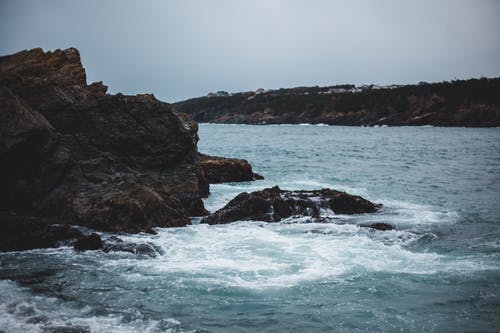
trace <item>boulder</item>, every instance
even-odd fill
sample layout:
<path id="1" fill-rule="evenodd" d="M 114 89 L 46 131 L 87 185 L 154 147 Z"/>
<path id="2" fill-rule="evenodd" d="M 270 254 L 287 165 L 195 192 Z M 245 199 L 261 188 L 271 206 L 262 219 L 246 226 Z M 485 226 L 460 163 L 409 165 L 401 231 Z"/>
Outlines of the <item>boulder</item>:
<path id="1" fill-rule="evenodd" d="M 208 182 L 213 184 L 217 183 L 236 182 L 255 181 L 253 180 L 263 179 L 262 176 L 253 172 L 252 167 L 248 161 L 244 159 L 229 158 L 206 155 L 200 153 L 199 155 L 203 172 Z"/>
<path id="2" fill-rule="evenodd" d="M 352 214 L 373 213 L 378 211 L 383 205 L 373 203 L 361 197 L 330 189 L 292 191 L 281 190 L 278 186 L 250 193 L 245 192 L 240 194 L 230 201 L 226 206 L 212 214 L 202 219 L 200 223 L 217 224 L 223 224 L 236 221 L 251 220 L 270 222 L 277 222 L 285 218 L 297 215 L 304 216 L 319 217 L 322 209 L 327 209 L 332 211 L 337 214 Z"/>

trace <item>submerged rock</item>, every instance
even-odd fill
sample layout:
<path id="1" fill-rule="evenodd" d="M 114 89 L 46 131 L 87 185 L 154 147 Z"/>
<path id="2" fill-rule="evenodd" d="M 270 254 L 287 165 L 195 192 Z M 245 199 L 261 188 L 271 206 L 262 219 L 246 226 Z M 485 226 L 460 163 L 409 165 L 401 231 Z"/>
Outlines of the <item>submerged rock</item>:
<path id="1" fill-rule="evenodd" d="M 282 219 L 297 215 L 319 217 L 322 209 L 328 209 L 337 214 L 350 214 L 373 213 L 380 209 L 382 205 L 373 203 L 361 197 L 330 189 L 326 189 L 307 191 L 288 191 L 282 190 L 277 186 L 250 193 L 241 193 L 228 203 L 225 207 L 202 219 L 200 223 L 217 224 L 221 224 L 244 220 L 252 220 L 270 222 L 276 222 Z"/>
<path id="2" fill-rule="evenodd" d="M 378 223 L 365 224 L 361 224 L 360 227 L 370 228 L 372 229 L 384 231 L 391 230 L 392 230 L 396 228 L 392 225 L 387 223 L 380 222 L 376 222 Z"/>
<path id="3" fill-rule="evenodd" d="M 203 154 L 199 154 L 203 171 L 209 183 L 216 184 L 214 183 L 237 182 L 251 181 L 265 178 L 260 175 L 253 172 L 252 167 L 248 161 L 243 159 L 229 158 L 220 157 Z"/>
<path id="4" fill-rule="evenodd" d="M 121 94 L 111 95 L 106 93 L 107 87 L 100 82 L 88 85 L 78 50 L 72 48 L 51 52 L 35 49 L 0 57 L 0 211 L 0 234 L 17 239 L 11 232 L 12 217 L 6 223 L 5 216 L 15 214 L 17 223 L 40 233 L 51 223 L 87 226 L 98 230 L 128 232 L 147 231 L 154 227 L 176 227 L 190 224 L 190 216 L 207 215 L 201 198 L 209 194 L 208 183 L 203 174 L 197 148 L 197 126 L 193 121 L 181 119 L 169 104 L 159 101 L 152 95 L 125 96 Z M 38 247 L 50 243 L 34 241 L 32 247 Z M 29 244 L 23 240 L 17 248 L 29 248 Z M 12 240 L 6 248 L 16 248 Z"/>
<path id="5" fill-rule="evenodd" d="M 59 326 L 55 327 L 49 327 L 44 330 L 43 333 L 89 333 L 91 332 L 90 328 L 82 326 Z"/>

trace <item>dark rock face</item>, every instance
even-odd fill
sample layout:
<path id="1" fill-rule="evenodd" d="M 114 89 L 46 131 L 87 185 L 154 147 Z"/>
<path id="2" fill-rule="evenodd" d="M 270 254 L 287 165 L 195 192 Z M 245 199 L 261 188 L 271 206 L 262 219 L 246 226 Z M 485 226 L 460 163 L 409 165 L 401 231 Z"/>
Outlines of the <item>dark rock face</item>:
<path id="1" fill-rule="evenodd" d="M 378 223 L 365 224 L 361 224 L 360 227 L 370 228 L 372 229 L 384 231 L 390 230 L 394 230 L 395 229 L 393 225 L 386 223 L 380 222 L 376 222 Z"/>
<path id="2" fill-rule="evenodd" d="M 94 233 L 91 234 L 87 236 L 83 236 L 77 240 L 74 244 L 74 249 L 78 251 L 97 250 L 102 249 L 103 245 L 102 239 L 101 238 L 98 234 Z"/>
<path id="3" fill-rule="evenodd" d="M 87 85 L 85 71 L 81 64 L 78 50 L 72 49 L 45 52 L 35 49 L 0 58 L 0 185 L 0 216 L 0 234 L 4 233 L 6 222 L 2 217 L 15 212 L 18 223 L 44 224 L 43 219 L 59 224 L 79 224 L 100 230 L 132 232 L 148 231 L 153 227 L 175 227 L 190 224 L 190 216 L 207 215 L 201 198 L 209 193 L 207 181 L 203 175 L 197 149 L 197 126 L 194 122 L 181 119 L 171 107 L 149 95 L 124 96 L 106 94 L 106 86 L 99 82 Z"/>
<path id="4" fill-rule="evenodd" d="M 399 126 L 403 125 L 418 126 L 423 125 L 473 127 L 500 127 L 500 78 L 488 79 L 484 78 L 431 84 L 402 86 L 394 89 L 366 89 L 362 91 L 350 93 L 332 93 L 330 87 L 302 87 L 277 90 L 255 95 L 251 92 L 234 94 L 230 96 L 212 97 L 201 97 L 175 103 L 174 107 L 181 112 L 189 113 L 196 122 L 258 124 L 293 124 L 304 123 L 338 125 L 368 126 L 379 125 Z"/>
<path id="5" fill-rule="evenodd" d="M 296 215 L 319 217 L 321 209 L 330 209 L 337 214 L 350 214 L 373 213 L 379 210 L 382 206 L 373 203 L 361 197 L 350 195 L 346 193 L 329 189 L 324 189 L 312 191 L 285 191 L 276 186 L 274 187 L 250 193 L 241 193 L 228 203 L 225 207 L 202 219 L 201 223 L 216 224 L 221 224 L 228 223 L 240 220 L 253 220 L 269 222 L 276 222 L 282 219 Z"/>
<path id="6" fill-rule="evenodd" d="M 248 161 L 243 159 L 228 158 L 212 156 L 200 153 L 199 154 L 203 171 L 205 176 L 209 183 L 216 184 L 214 183 L 237 182 L 242 182 L 263 179 L 262 176 L 253 172 L 252 167 Z"/>
<path id="7" fill-rule="evenodd" d="M 81 232 L 75 228 L 67 225 L 55 225 L 50 223 L 55 222 L 44 219 L 41 219 L 30 216 L 24 216 L 11 213 L 0 212 L 0 251 L 16 251 L 39 248 L 55 247 L 63 243 L 70 242 L 83 236 Z"/>

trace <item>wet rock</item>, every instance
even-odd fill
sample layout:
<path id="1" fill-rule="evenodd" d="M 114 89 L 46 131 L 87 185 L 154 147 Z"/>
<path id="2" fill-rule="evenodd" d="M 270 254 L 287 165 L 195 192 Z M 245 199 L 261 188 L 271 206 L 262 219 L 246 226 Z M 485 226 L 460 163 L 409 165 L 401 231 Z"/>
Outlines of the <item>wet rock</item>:
<path id="1" fill-rule="evenodd" d="M 244 220 L 252 220 L 270 222 L 276 222 L 282 219 L 296 215 L 316 217 L 319 217 L 321 209 L 329 209 L 338 214 L 350 214 L 373 213 L 379 210 L 382 205 L 373 203 L 361 197 L 330 189 L 325 189 L 309 191 L 288 191 L 282 190 L 277 186 L 250 193 L 241 193 L 228 203 L 225 207 L 202 219 L 200 223 L 217 224 L 221 224 Z"/>
<path id="2" fill-rule="evenodd" d="M 190 216 L 207 215 L 202 199 L 209 194 L 208 182 L 203 174 L 197 148 L 197 125 L 189 119 L 181 119 L 171 106 L 148 94 L 132 96 L 106 94 L 107 87 L 100 82 L 87 85 L 85 72 L 76 48 L 51 52 L 35 49 L 0 58 L 0 213 L 0 233 L 9 236 L 12 220 L 5 224 L 1 217 L 13 213 L 21 217 L 35 232 L 42 232 L 47 224 L 82 225 L 105 231 L 134 232 L 148 231 L 155 227 L 176 227 L 190 224 Z M 30 242 L 23 242 L 18 247 L 24 249 Z M 11 241 L 9 248 L 17 247 Z"/>
<path id="3" fill-rule="evenodd" d="M 156 257 L 158 254 L 162 254 L 152 245 L 147 243 L 124 243 L 122 244 L 114 244 L 106 246 L 104 250 L 106 252 L 126 252 L 135 254 L 140 255 L 144 255 L 152 257 Z"/>
<path id="4" fill-rule="evenodd" d="M 75 228 L 67 225 L 62 225 L 50 224 L 56 221 L 45 220 L 37 217 L 19 215 L 12 213 L 0 212 L 0 251 L 15 251 L 39 248 L 55 247 L 59 245 L 76 239 L 82 236 L 81 232 Z"/>
<path id="5" fill-rule="evenodd" d="M 59 326 L 55 327 L 49 327 L 42 332 L 47 333 L 91 333 L 90 328 L 82 326 Z"/>
<path id="6" fill-rule="evenodd" d="M 201 164 L 205 176 L 209 183 L 216 184 L 214 183 L 237 182 L 251 181 L 265 178 L 260 175 L 253 172 L 252 167 L 248 161 L 243 159 L 229 158 L 206 155 L 199 153 Z"/>
<path id="7" fill-rule="evenodd" d="M 374 229 L 383 231 L 392 230 L 396 228 L 392 225 L 387 223 L 380 222 L 376 222 L 378 223 L 365 224 L 361 224 L 360 227 L 362 227 Z"/>
<path id="8" fill-rule="evenodd" d="M 151 243 L 141 243 L 127 242 L 115 236 L 106 239 L 103 249 L 104 252 L 116 252 L 118 251 L 123 252 L 127 252 L 139 255 L 146 255 L 151 257 L 155 257 L 160 254 L 164 254 L 164 251 L 158 246 Z"/>
<path id="9" fill-rule="evenodd" d="M 95 233 L 85 236 L 83 236 L 77 240 L 74 244 L 74 249 L 78 251 L 97 250 L 99 250 L 103 248 L 103 242 L 99 234 Z"/>
<path id="10" fill-rule="evenodd" d="M 74 244 L 74 248 L 76 251 L 101 250 L 106 253 L 113 252 L 126 252 L 138 255 L 145 255 L 151 257 L 164 254 L 164 251 L 158 246 L 154 244 L 144 242 L 138 243 L 125 241 L 117 236 L 108 237 L 103 239 L 98 233 L 92 233 L 92 234 L 80 237 Z"/>

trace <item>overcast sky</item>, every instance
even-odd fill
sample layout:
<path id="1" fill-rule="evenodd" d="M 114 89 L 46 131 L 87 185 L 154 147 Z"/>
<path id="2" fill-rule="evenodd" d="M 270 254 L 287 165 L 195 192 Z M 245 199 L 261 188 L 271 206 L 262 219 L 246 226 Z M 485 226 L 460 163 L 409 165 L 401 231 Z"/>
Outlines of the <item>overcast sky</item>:
<path id="1" fill-rule="evenodd" d="M 89 83 L 101 80 L 110 87 L 110 91 L 131 94 L 151 92 L 160 99 L 171 102 L 206 94 L 211 91 L 224 90 L 232 92 L 271 88 L 349 83 L 360 84 L 377 84 L 429 82 L 485 76 L 490 77 L 500 76 L 500 0 L 494 0 L 353 0 L 257 0 L 251 1 L 235 0 L 89 1 L 46 1 L 0 0 L 0 55 L 40 46 L 45 50 L 73 47 L 79 48 Z"/>

